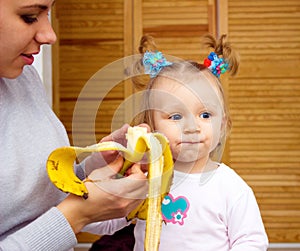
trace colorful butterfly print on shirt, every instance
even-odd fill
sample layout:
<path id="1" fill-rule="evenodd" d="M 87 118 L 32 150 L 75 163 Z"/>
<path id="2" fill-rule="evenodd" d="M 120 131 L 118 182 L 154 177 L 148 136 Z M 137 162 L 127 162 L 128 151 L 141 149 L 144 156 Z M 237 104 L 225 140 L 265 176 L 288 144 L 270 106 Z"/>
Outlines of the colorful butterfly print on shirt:
<path id="1" fill-rule="evenodd" d="M 182 196 L 175 198 L 170 194 L 169 194 L 164 197 L 164 198 L 161 209 L 162 213 L 162 217 L 164 221 L 168 223 L 169 222 L 174 224 L 178 223 L 178 224 L 182 225 L 184 224 L 184 220 L 187 216 L 187 212 L 189 208 L 189 203 L 186 197 Z"/>

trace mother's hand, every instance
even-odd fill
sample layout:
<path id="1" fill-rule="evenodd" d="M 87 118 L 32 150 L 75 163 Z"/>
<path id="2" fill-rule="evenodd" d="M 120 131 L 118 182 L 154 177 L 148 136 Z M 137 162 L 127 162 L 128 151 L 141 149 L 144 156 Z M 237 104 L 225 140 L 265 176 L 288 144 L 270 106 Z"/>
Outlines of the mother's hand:
<path id="1" fill-rule="evenodd" d="M 86 175 L 88 175 L 94 170 L 101 167 L 108 165 L 112 162 L 116 160 L 120 154 L 119 153 L 118 151 L 107 151 L 103 152 L 95 152 L 85 159 L 85 171 Z M 127 146 L 127 142 L 126 135 L 129 125 L 128 124 L 124 124 L 121 128 L 116 130 L 109 135 L 105 137 L 102 138 L 100 142 L 114 141 L 126 147 Z M 140 124 L 139 126 L 147 128 L 147 131 L 150 132 L 150 127 L 146 124 Z"/>
<path id="2" fill-rule="evenodd" d="M 87 188 L 89 193 L 86 200 L 81 197 L 73 195 L 69 195 L 64 201 L 60 203 L 57 207 L 65 216 L 76 234 L 86 225 L 93 222 L 101 221 L 116 218 L 124 217 L 141 203 L 144 198 L 145 200 L 148 189 L 147 178 L 140 169 L 140 164 L 134 164 L 131 169 L 130 175 L 126 177 L 117 179 L 116 175 L 120 170 L 123 164 L 123 159 L 120 157 L 108 166 L 93 171 L 85 182 Z"/>

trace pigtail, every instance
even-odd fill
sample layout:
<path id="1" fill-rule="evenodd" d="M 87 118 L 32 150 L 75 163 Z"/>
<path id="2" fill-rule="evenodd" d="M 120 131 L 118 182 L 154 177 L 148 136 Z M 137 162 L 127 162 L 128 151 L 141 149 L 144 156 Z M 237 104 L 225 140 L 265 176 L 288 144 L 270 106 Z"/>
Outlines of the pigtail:
<path id="1" fill-rule="evenodd" d="M 240 59 L 238 53 L 233 49 L 231 45 L 227 40 L 227 36 L 228 35 L 224 34 L 217 40 L 212 36 L 208 34 L 203 37 L 203 44 L 209 48 L 212 48 L 216 54 L 220 57 L 224 59 L 224 60 L 229 66 L 227 71 L 233 76 L 237 73 L 239 66 Z"/>
<path id="2" fill-rule="evenodd" d="M 139 52 L 143 55 L 146 51 L 150 51 L 153 52 L 157 51 L 157 47 L 154 39 L 151 35 L 147 35 L 147 34 L 143 36 L 142 36 L 140 40 L 140 43 L 138 48 Z"/>
<path id="3" fill-rule="evenodd" d="M 148 51 L 152 52 L 157 51 L 157 47 L 155 41 L 153 37 L 149 35 L 143 35 L 140 40 L 140 44 L 139 45 L 138 50 L 141 56 L 140 59 L 135 62 L 132 66 L 132 67 L 126 69 L 126 74 L 132 76 L 131 80 L 133 85 L 135 89 L 139 91 L 141 90 L 145 90 L 150 80 L 149 74 L 145 74 L 145 69 L 142 61 L 143 59 L 144 53 Z"/>
<path id="4" fill-rule="evenodd" d="M 132 126 L 136 126 L 143 123 L 147 123 L 153 132 L 154 127 L 150 111 L 148 108 L 148 99 L 149 91 L 147 91 L 151 82 L 150 75 L 145 73 L 145 68 L 143 64 L 143 60 L 145 52 L 153 52 L 157 51 L 157 47 L 155 41 L 153 37 L 149 35 L 143 35 L 140 40 L 140 43 L 138 47 L 138 51 L 140 55 L 136 61 L 131 67 L 126 69 L 126 74 L 131 76 L 131 81 L 134 88 L 138 91 L 144 91 L 143 96 L 145 97 L 141 101 L 141 112 L 137 113 L 133 118 L 130 124 Z"/>

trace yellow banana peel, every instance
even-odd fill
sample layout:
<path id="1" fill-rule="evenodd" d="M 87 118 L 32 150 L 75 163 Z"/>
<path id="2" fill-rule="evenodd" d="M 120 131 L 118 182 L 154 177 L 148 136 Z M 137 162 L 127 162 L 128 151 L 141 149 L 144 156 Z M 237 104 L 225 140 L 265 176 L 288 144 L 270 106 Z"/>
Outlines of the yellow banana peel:
<path id="1" fill-rule="evenodd" d="M 129 127 L 127 134 L 127 148 L 113 141 L 103 142 L 87 147 L 66 147 L 58 148 L 49 155 L 47 163 L 47 171 L 50 179 L 56 187 L 63 191 L 87 198 L 89 193 L 83 182 L 74 174 L 74 163 L 78 155 L 82 153 L 107 151 L 114 150 L 122 152 L 125 159 L 121 174 L 124 174 L 129 167 L 134 163 L 139 162 L 146 154 L 148 166 L 148 173 L 147 177 L 149 182 L 149 186 L 148 197 L 134 210 L 127 216 L 128 221 L 137 218 L 146 220 L 145 251 L 154 251 L 158 250 L 160 238 L 161 226 L 162 222 L 161 207 L 162 201 L 164 197 L 169 191 L 171 185 L 173 174 L 173 161 L 171 152 L 168 141 L 164 135 L 157 133 L 147 133 L 146 128 L 140 127 Z"/>

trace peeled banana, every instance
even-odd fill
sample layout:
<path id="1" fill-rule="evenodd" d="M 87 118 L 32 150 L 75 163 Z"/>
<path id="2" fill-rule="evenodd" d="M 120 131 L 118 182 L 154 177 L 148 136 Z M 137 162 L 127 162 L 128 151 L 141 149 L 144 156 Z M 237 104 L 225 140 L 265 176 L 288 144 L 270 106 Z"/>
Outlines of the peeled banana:
<path id="1" fill-rule="evenodd" d="M 140 127 L 129 127 L 126 135 L 127 139 L 127 148 L 113 141 L 107 142 L 103 142 L 83 148 L 79 147 L 66 147 L 58 148 L 49 155 L 47 163 L 47 171 L 50 179 L 56 187 L 63 191 L 87 198 L 89 193 L 83 182 L 75 175 L 73 166 L 77 156 L 82 153 L 91 152 L 97 152 L 115 150 L 122 152 L 125 160 L 120 174 L 124 174 L 129 167 L 134 163 L 139 162 L 146 154 L 148 166 L 148 176 L 149 185 L 148 198 L 127 216 L 128 220 L 138 218 L 147 220 L 146 224 L 145 247 L 145 251 L 154 251 L 158 250 L 160 238 L 160 234 L 162 221 L 161 208 L 162 201 L 164 197 L 169 191 L 171 185 L 173 173 L 173 161 L 171 152 L 168 141 L 162 134 L 156 133 L 147 133 L 146 128 Z"/>

